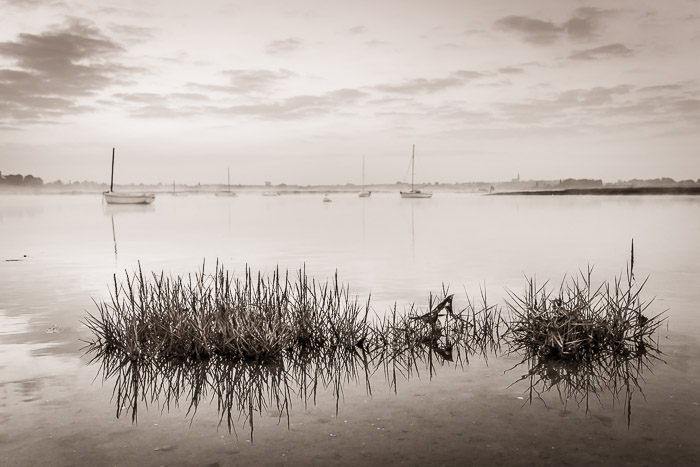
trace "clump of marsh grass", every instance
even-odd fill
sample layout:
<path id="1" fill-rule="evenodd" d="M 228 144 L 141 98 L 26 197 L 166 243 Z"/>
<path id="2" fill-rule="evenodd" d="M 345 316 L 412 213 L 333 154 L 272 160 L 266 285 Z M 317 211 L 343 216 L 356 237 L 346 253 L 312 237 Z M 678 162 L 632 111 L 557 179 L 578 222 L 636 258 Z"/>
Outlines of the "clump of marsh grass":
<path id="1" fill-rule="evenodd" d="M 88 342 L 88 351 L 116 352 L 132 359 L 154 358 L 202 360 L 217 356 L 236 360 L 272 363 L 278 361 L 286 350 L 293 348 L 309 351 L 318 348 L 362 346 L 368 333 L 367 314 L 369 303 L 364 307 L 350 295 L 348 287 L 341 286 L 336 278 L 331 282 L 321 283 L 307 277 L 301 269 L 294 280 L 276 270 L 271 276 L 255 275 L 247 267 L 243 278 L 234 277 L 217 263 L 214 274 L 207 274 L 204 269 L 186 278 L 153 274 L 148 278 L 140 269 L 120 282 L 115 278 L 109 301 L 96 303 L 98 313 L 87 316 L 85 323 L 95 338 Z"/>
<path id="2" fill-rule="evenodd" d="M 521 296 L 510 291 L 507 306 L 510 313 L 509 325 L 505 338 L 511 352 L 546 359 L 574 361 L 607 356 L 621 356 L 638 355 L 657 348 L 654 337 L 663 320 L 662 313 L 652 316 L 645 314 L 649 305 L 641 300 L 640 295 L 646 281 L 637 287 L 630 273 L 625 284 L 619 278 L 610 283 L 602 283 L 596 287 L 591 281 L 592 267 L 577 277 L 562 281 L 558 290 L 548 290 L 546 284 L 538 287 L 534 279 L 528 279 L 527 288 Z"/>
<path id="3" fill-rule="evenodd" d="M 542 394 L 556 388 L 564 408 L 571 401 L 585 405 L 587 414 L 590 410 L 589 400 L 592 395 L 600 402 L 603 392 L 611 393 L 614 403 L 622 399 L 629 427 L 631 416 L 631 400 L 636 390 L 642 393 L 640 382 L 644 371 L 651 369 L 651 362 L 662 359 L 658 343 L 658 329 L 664 323 L 663 312 L 653 315 L 649 313 L 650 302 L 642 301 L 641 294 L 647 280 L 637 284 L 634 274 L 634 247 L 632 243 L 631 258 L 624 280 L 620 277 L 594 286 L 591 267 L 574 278 L 563 279 L 558 289 L 548 290 L 547 284 L 538 287 L 534 279 L 528 279 L 525 291 L 521 296 L 510 291 L 507 303 L 509 318 L 504 339 L 510 352 L 522 355 L 523 359 L 517 366 L 528 363 L 528 372 L 517 381 L 528 381 L 529 402 L 536 398 L 543 401 Z"/>
<path id="4" fill-rule="evenodd" d="M 337 275 L 325 283 L 308 277 L 304 269 L 292 274 L 275 271 L 270 275 L 254 274 L 249 268 L 238 278 L 217 263 L 213 273 L 208 274 L 204 267 L 193 275 L 172 278 L 161 274 L 145 275 L 140 268 L 120 282 L 115 275 L 109 300 L 96 303 L 97 312 L 84 319 L 93 336 L 84 349 L 92 356 L 91 363 L 100 362 L 103 381 L 114 380 L 117 416 L 127 411 L 136 424 L 139 405 L 158 405 L 163 411 L 182 398 L 189 400 L 187 415 L 194 416 L 201 400 L 217 401 L 221 423 L 234 432 L 236 419 L 249 424 L 252 439 L 254 414 L 270 407 L 288 418 L 293 394 L 302 399 L 304 404 L 315 403 L 319 390 L 331 390 L 335 398 L 337 415 L 345 384 L 365 384 L 368 395 L 372 393 L 371 377 L 382 368 L 389 383 L 396 389 L 398 373 L 407 380 L 419 372 L 420 365 L 425 362 L 432 378 L 436 364 L 454 363 L 464 365 L 470 356 L 496 346 L 495 328 L 501 320 L 498 309 L 485 305 L 480 310 L 470 300 L 465 308 L 453 310 L 452 296 L 444 286 L 441 297 L 430 294 L 427 309 L 420 310 L 413 304 L 401 314 L 396 307 L 386 316 L 369 319 L 370 297 L 364 302 L 350 295 L 349 287 L 339 283 Z"/>
<path id="5" fill-rule="evenodd" d="M 654 335 L 662 323 L 661 315 L 650 316 L 640 293 L 646 281 L 637 287 L 631 263 L 626 279 L 593 286 L 591 268 L 550 291 L 529 278 L 523 295 L 510 292 L 505 309 L 489 303 L 482 288 L 480 300 L 469 299 L 459 308 L 445 285 L 439 295 L 430 294 L 426 308 L 411 304 L 401 312 L 396 305 L 386 314 L 369 318 L 370 297 L 363 301 L 351 295 L 348 286 L 339 284 L 337 274 L 326 283 L 307 276 L 305 269 L 281 274 L 277 268 L 269 275 L 255 274 L 247 267 L 241 276 L 234 276 L 217 262 L 213 273 L 207 273 L 204 266 L 192 276 L 176 277 L 155 274 L 145 275 L 140 268 L 120 282 L 115 275 L 109 300 L 96 303 L 97 311 L 83 321 L 94 335 L 84 348 L 101 367 L 103 380 L 114 380 L 118 415 L 127 410 L 135 424 L 139 405 L 155 404 L 166 410 L 180 398 L 189 399 L 188 414 L 194 416 L 201 400 L 217 401 L 221 423 L 234 432 L 236 419 L 248 424 L 252 441 L 254 414 L 270 408 L 288 419 L 294 394 L 306 404 L 315 401 L 320 390 L 332 390 L 338 412 L 344 384 L 365 384 L 368 395 L 372 393 L 370 378 L 381 371 L 395 392 L 400 378 L 406 381 L 426 370 L 432 379 L 438 365 L 464 366 L 474 354 L 484 358 L 502 352 L 521 354 L 530 369 L 519 381 L 529 380 L 530 401 L 555 387 L 564 401 L 582 402 L 606 389 L 618 396 L 623 394 L 629 418 L 632 393 L 638 388 L 642 370 L 660 354 Z"/>

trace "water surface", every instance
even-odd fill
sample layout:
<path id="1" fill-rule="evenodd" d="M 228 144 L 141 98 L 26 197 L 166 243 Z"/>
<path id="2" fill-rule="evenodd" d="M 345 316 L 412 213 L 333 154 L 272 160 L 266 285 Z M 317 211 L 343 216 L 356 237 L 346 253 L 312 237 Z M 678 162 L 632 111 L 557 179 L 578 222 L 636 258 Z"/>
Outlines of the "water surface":
<path id="1" fill-rule="evenodd" d="M 322 195 L 287 195 L 276 197 L 242 194 L 235 198 L 159 195 L 153 206 L 106 206 L 97 195 L 0 196 L 0 439 L 0 461 L 8 465 L 186 465 L 191 464 L 250 465 L 391 463 L 520 465 L 618 463 L 692 465 L 700 453 L 695 437 L 700 430 L 699 318 L 700 284 L 700 200 L 691 196 L 625 197 L 495 197 L 439 193 L 429 200 L 403 200 L 395 193 L 375 193 L 367 200 L 352 194 L 332 194 L 333 203 L 322 203 Z M 527 370 L 521 367 L 505 372 L 519 361 L 519 357 L 473 358 L 463 369 L 450 364 L 397 383 L 396 392 L 379 372 L 373 376 L 371 397 L 363 384 L 345 383 L 337 415 L 332 388 L 320 392 L 315 402 L 294 401 L 288 426 L 271 407 L 255 418 L 255 443 L 250 443 L 245 428 L 236 436 L 218 425 L 217 407 L 203 405 L 194 419 L 186 416 L 187 404 L 162 411 L 157 407 L 140 410 L 138 425 L 125 415 L 117 419 L 110 382 L 102 383 L 80 348 L 90 336 L 80 321 L 95 308 L 93 300 L 107 300 L 113 275 L 137 269 L 180 275 L 211 268 L 217 260 L 236 273 L 247 267 L 267 273 L 277 267 L 293 270 L 304 266 L 308 274 L 324 280 L 335 274 L 364 300 L 371 293 L 374 313 L 381 316 L 395 303 L 400 310 L 412 302 L 425 308 L 429 294 L 449 285 L 457 306 L 485 291 L 490 301 L 502 303 L 505 287 L 518 291 L 525 287 L 525 275 L 558 284 L 562 277 L 594 265 L 594 281 L 610 280 L 624 272 L 633 237 L 635 246 L 635 273 L 638 278 L 650 277 L 643 294 L 656 312 L 668 309 L 668 326 L 658 338 L 665 359 L 644 373 L 640 392 L 634 393 L 629 427 L 622 407 L 608 394 L 601 394 L 588 411 L 571 401 L 564 407 L 554 390 L 529 405 L 526 384 L 512 384 Z"/>

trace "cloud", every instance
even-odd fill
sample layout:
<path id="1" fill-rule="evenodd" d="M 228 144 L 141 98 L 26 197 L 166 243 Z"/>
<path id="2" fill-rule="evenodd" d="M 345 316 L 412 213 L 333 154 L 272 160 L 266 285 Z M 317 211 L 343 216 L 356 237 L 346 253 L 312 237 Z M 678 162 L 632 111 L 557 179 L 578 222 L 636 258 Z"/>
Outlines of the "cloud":
<path id="1" fill-rule="evenodd" d="M 563 27 L 566 31 L 569 37 L 578 40 L 590 40 L 595 38 L 603 20 L 608 18 L 617 14 L 618 10 L 603 10 L 591 7 L 583 7 L 576 10 L 573 17 L 564 23 Z"/>
<path id="2" fill-rule="evenodd" d="M 244 92 L 255 92 L 266 91 L 275 85 L 297 75 L 289 70 L 280 68 L 276 71 L 261 69 L 237 69 L 224 71 L 223 73 L 230 77 L 231 87 Z"/>
<path id="3" fill-rule="evenodd" d="M 571 18 L 560 24 L 553 22 L 525 16 L 512 15 L 501 18 L 493 24 L 496 29 L 521 36 L 526 42 L 537 45 L 546 45 L 551 44 L 565 36 L 578 41 L 588 41 L 597 37 L 600 28 L 604 20 L 617 14 L 617 10 L 603 10 L 591 7 L 583 7 L 575 10 Z"/>
<path id="4" fill-rule="evenodd" d="M 300 48 L 302 44 L 301 39 L 295 38 L 290 38 L 286 39 L 273 41 L 267 44 L 266 51 L 269 54 L 279 54 L 291 52 L 296 50 Z"/>
<path id="5" fill-rule="evenodd" d="M 346 113 L 349 106 L 357 104 L 369 95 L 365 92 L 355 89 L 340 89 L 318 95 L 299 95 L 275 101 L 258 104 L 240 105 L 234 105 L 222 110 L 226 115 L 245 116 L 250 116 L 273 120 L 278 119 L 296 119 L 322 115 Z"/>
<path id="6" fill-rule="evenodd" d="M 13 63 L 13 68 L 0 69 L 0 97 L 3 101 L 3 113 L 11 115 L 15 120 L 39 121 L 42 117 L 55 118 L 62 115 L 88 111 L 89 107 L 77 104 L 77 98 L 93 95 L 97 91 L 115 84 L 123 84 L 130 74 L 139 70 L 121 65 L 115 59 L 125 52 L 123 47 L 106 36 L 91 22 L 70 17 L 64 25 L 54 27 L 40 34 L 21 33 L 16 41 L 0 42 L 0 57 Z"/>
<path id="7" fill-rule="evenodd" d="M 344 88 L 317 95 L 298 95 L 277 99 L 264 99 L 256 102 L 242 103 L 230 105 L 211 105 L 207 103 L 201 105 L 177 106 L 173 105 L 173 94 L 158 95 L 154 94 L 115 95 L 123 100 L 135 104 L 130 113 L 135 117 L 150 118 L 170 118 L 202 116 L 227 117 L 252 117 L 267 120 L 285 120 L 300 119 L 317 116 L 346 113 L 349 107 L 359 103 L 369 96 L 366 92 L 356 89 Z"/>
<path id="8" fill-rule="evenodd" d="M 352 35 L 357 35 L 365 33 L 368 29 L 364 26 L 360 25 L 356 26 L 355 26 L 348 29 L 347 32 Z"/>
<path id="9" fill-rule="evenodd" d="M 383 84 L 372 86 L 373 89 L 385 92 L 397 94 L 406 94 L 435 93 L 450 88 L 463 86 L 472 80 L 488 76 L 488 74 L 480 72 L 468 70 L 458 70 L 443 78 L 417 78 L 408 80 L 398 84 Z"/>
<path id="10" fill-rule="evenodd" d="M 610 87 L 597 87 L 586 89 L 571 89 L 551 95 L 551 98 L 527 99 L 515 102 L 500 103 L 494 105 L 502 119 L 510 121 L 531 124 L 547 122 L 571 120 L 582 116 L 598 114 L 626 104 L 625 99 L 632 92 L 632 85 L 619 85 Z"/>
<path id="11" fill-rule="evenodd" d="M 202 90 L 235 94 L 267 93 L 274 89 L 277 85 L 297 75 L 289 70 L 280 68 L 276 71 L 263 69 L 234 69 L 220 72 L 229 78 L 229 84 L 221 85 L 197 83 L 188 83 L 188 87 Z"/>
<path id="12" fill-rule="evenodd" d="M 524 73 L 524 69 L 519 67 L 502 67 L 497 70 L 499 73 L 511 75 L 514 74 L 520 74 Z"/>
<path id="13" fill-rule="evenodd" d="M 63 5 L 64 3 L 60 1 L 49 2 L 45 0 L 0 0 L 0 5 L 5 4 L 11 7 L 26 8 L 31 8 L 45 6 Z"/>
<path id="14" fill-rule="evenodd" d="M 159 30 L 155 28 L 134 26 L 132 25 L 111 24 L 108 28 L 122 39 L 122 40 L 133 43 L 138 43 L 145 42 L 155 37 L 155 33 Z"/>
<path id="15" fill-rule="evenodd" d="M 639 92 L 655 92 L 674 91 L 683 89 L 685 86 L 681 84 L 664 84 L 666 85 L 661 85 L 647 86 L 639 89 Z"/>
<path id="16" fill-rule="evenodd" d="M 522 36 L 525 41 L 537 45 L 550 44 L 557 40 L 564 29 L 551 22 L 523 16 L 511 15 L 498 20 L 493 24 L 496 28 L 507 32 L 511 32 Z"/>
<path id="17" fill-rule="evenodd" d="M 568 58 L 575 60 L 592 60 L 612 58 L 627 57 L 631 56 L 633 54 L 633 50 L 620 43 L 616 43 L 590 49 L 583 50 L 572 53 Z"/>
<path id="18" fill-rule="evenodd" d="M 150 93 L 116 93 L 111 96 L 125 102 L 138 103 L 157 104 L 155 103 L 164 104 L 174 101 L 208 101 L 210 100 L 208 96 L 202 94 L 190 93 L 170 93 L 166 94 Z"/>

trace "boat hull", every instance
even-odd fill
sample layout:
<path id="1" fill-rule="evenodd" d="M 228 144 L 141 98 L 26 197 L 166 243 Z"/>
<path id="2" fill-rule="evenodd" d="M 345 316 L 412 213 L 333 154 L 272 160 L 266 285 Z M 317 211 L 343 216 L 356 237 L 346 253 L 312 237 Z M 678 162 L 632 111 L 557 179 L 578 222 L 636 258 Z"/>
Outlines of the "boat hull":
<path id="1" fill-rule="evenodd" d="M 149 193 L 125 193 L 105 192 L 103 195 L 107 204 L 151 204 L 155 199 L 155 194 Z"/>
<path id="2" fill-rule="evenodd" d="M 364 198 L 369 198 L 371 196 L 371 192 L 361 192 L 359 195 L 359 197 Z"/>
<path id="3" fill-rule="evenodd" d="M 217 192 L 216 191 L 215 196 L 220 197 L 235 197 L 237 196 L 235 192 L 230 192 L 230 191 L 228 192 Z"/>
<path id="4" fill-rule="evenodd" d="M 432 197 L 432 193 L 423 192 L 419 191 L 410 191 L 408 192 L 400 192 L 401 197 L 404 198 L 430 198 Z"/>

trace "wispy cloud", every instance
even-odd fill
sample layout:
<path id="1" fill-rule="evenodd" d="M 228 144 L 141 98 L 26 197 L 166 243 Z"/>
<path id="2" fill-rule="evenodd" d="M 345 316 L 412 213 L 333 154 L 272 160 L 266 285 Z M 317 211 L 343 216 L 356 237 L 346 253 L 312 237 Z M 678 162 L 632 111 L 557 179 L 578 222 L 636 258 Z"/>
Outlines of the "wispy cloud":
<path id="1" fill-rule="evenodd" d="M 110 24 L 109 29 L 123 40 L 132 43 L 136 43 L 145 42 L 155 37 L 158 30 L 157 28 L 135 26 L 131 25 L 115 24 Z"/>
<path id="2" fill-rule="evenodd" d="M 12 63 L 12 68 L 0 69 L 0 94 L 5 112 L 15 119 L 40 120 L 44 117 L 54 118 L 61 115 L 87 111 L 88 107 L 77 103 L 78 98 L 90 95 L 111 85 L 123 83 L 129 75 L 139 70 L 122 65 L 116 59 L 126 51 L 122 46 L 105 35 L 91 22 L 76 18 L 69 18 L 64 25 L 54 27 L 40 34 L 21 33 L 15 41 L 0 42 L 0 57 Z"/>
<path id="3" fill-rule="evenodd" d="M 297 75 L 289 70 L 281 68 L 277 70 L 255 69 L 238 69 L 226 70 L 220 73 L 228 77 L 229 83 L 224 85 L 196 83 L 188 83 L 188 87 L 202 90 L 244 95 L 252 93 L 266 93 L 274 90 L 276 86 Z"/>
<path id="4" fill-rule="evenodd" d="M 267 54 L 277 54 L 288 53 L 296 50 L 300 48 L 302 44 L 302 40 L 297 38 L 288 38 L 286 39 L 273 41 L 267 44 L 266 49 Z"/>
<path id="5" fill-rule="evenodd" d="M 264 120 L 289 120 L 336 114 L 338 115 L 347 113 L 349 107 L 362 102 L 370 95 L 365 92 L 357 89 L 344 88 L 317 95 L 306 94 L 274 99 L 268 98 L 255 101 L 231 104 L 227 105 L 204 102 L 200 104 L 193 102 L 189 105 L 178 103 L 178 94 L 146 94 L 114 95 L 121 100 L 134 105 L 129 111 L 132 116 L 144 118 L 175 118 L 203 116 L 214 117 L 252 117 Z M 198 100 L 191 97 L 190 101 Z"/>
<path id="6" fill-rule="evenodd" d="M 589 7 L 583 7 L 575 10 L 571 18 L 561 23 L 526 16 L 512 15 L 501 18 L 494 23 L 494 28 L 523 37 L 526 42 L 537 45 L 546 45 L 551 44 L 565 36 L 578 41 L 587 41 L 598 37 L 598 32 L 604 20 L 618 14 L 617 10 L 605 10 Z"/>
<path id="7" fill-rule="evenodd" d="M 409 94 L 432 93 L 438 92 L 449 88 L 460 87 L 475 79 L 484 77 L 489 75 L 481 72 L 468 70 L 458 70 L 446 77 L 438 78 L 416 78 L 395 84 L 381 84 L 373 86 L 373 89 L 385 92 L 399 94 Z"/>
<path id="8" fill-rule="evenodd" d="M 497 20 L 494 24 L 496 28 L 508 32 L 514 33 L 520 35 L 527 42 L 538 45 L 550 44 L 557 40 L 564 29 L 550 21 L 546 21 L 524 16 L 511 15 Z"/>
<path id="9" fill-rule="evenodd" d="M 633 50 L 620 43 L 616 43 L 594 48 L 582 50 L 572 53 L 568 58 L 575 60 L 594 60 L 611 58 L 628 57 L 633 54 Z"/>
<path id="10" fill-rule="evenodd" d="M 149 93 L 116 93 L 111 96 L 125 102 L 155 104 L 166 104 L 175 101 L 210 101 L 209 97 L 203 94 L 191 93 L 169 93 L 165 94 Z"/>
<path id="11" fill-rule="evenodd" d="M 348 29 L 347 32 L 352 35 L 358 35 L 367 32 L 367 28 L 366 27 L 362 25 L 357 25 L 359 26 L 355 26 Z"/>
<path id="12" fill-rule="evenodd" d="M 563 28 L 565 29 L 569 37 L 578 40 L 590 40 L 598 37 L 598 32 L 604 20 L 611 18 L 618 14 L 618 10 L 603 10 L 591 7 L 582 7 L 574 11 L 574 16 L 563 24 Z"/>

